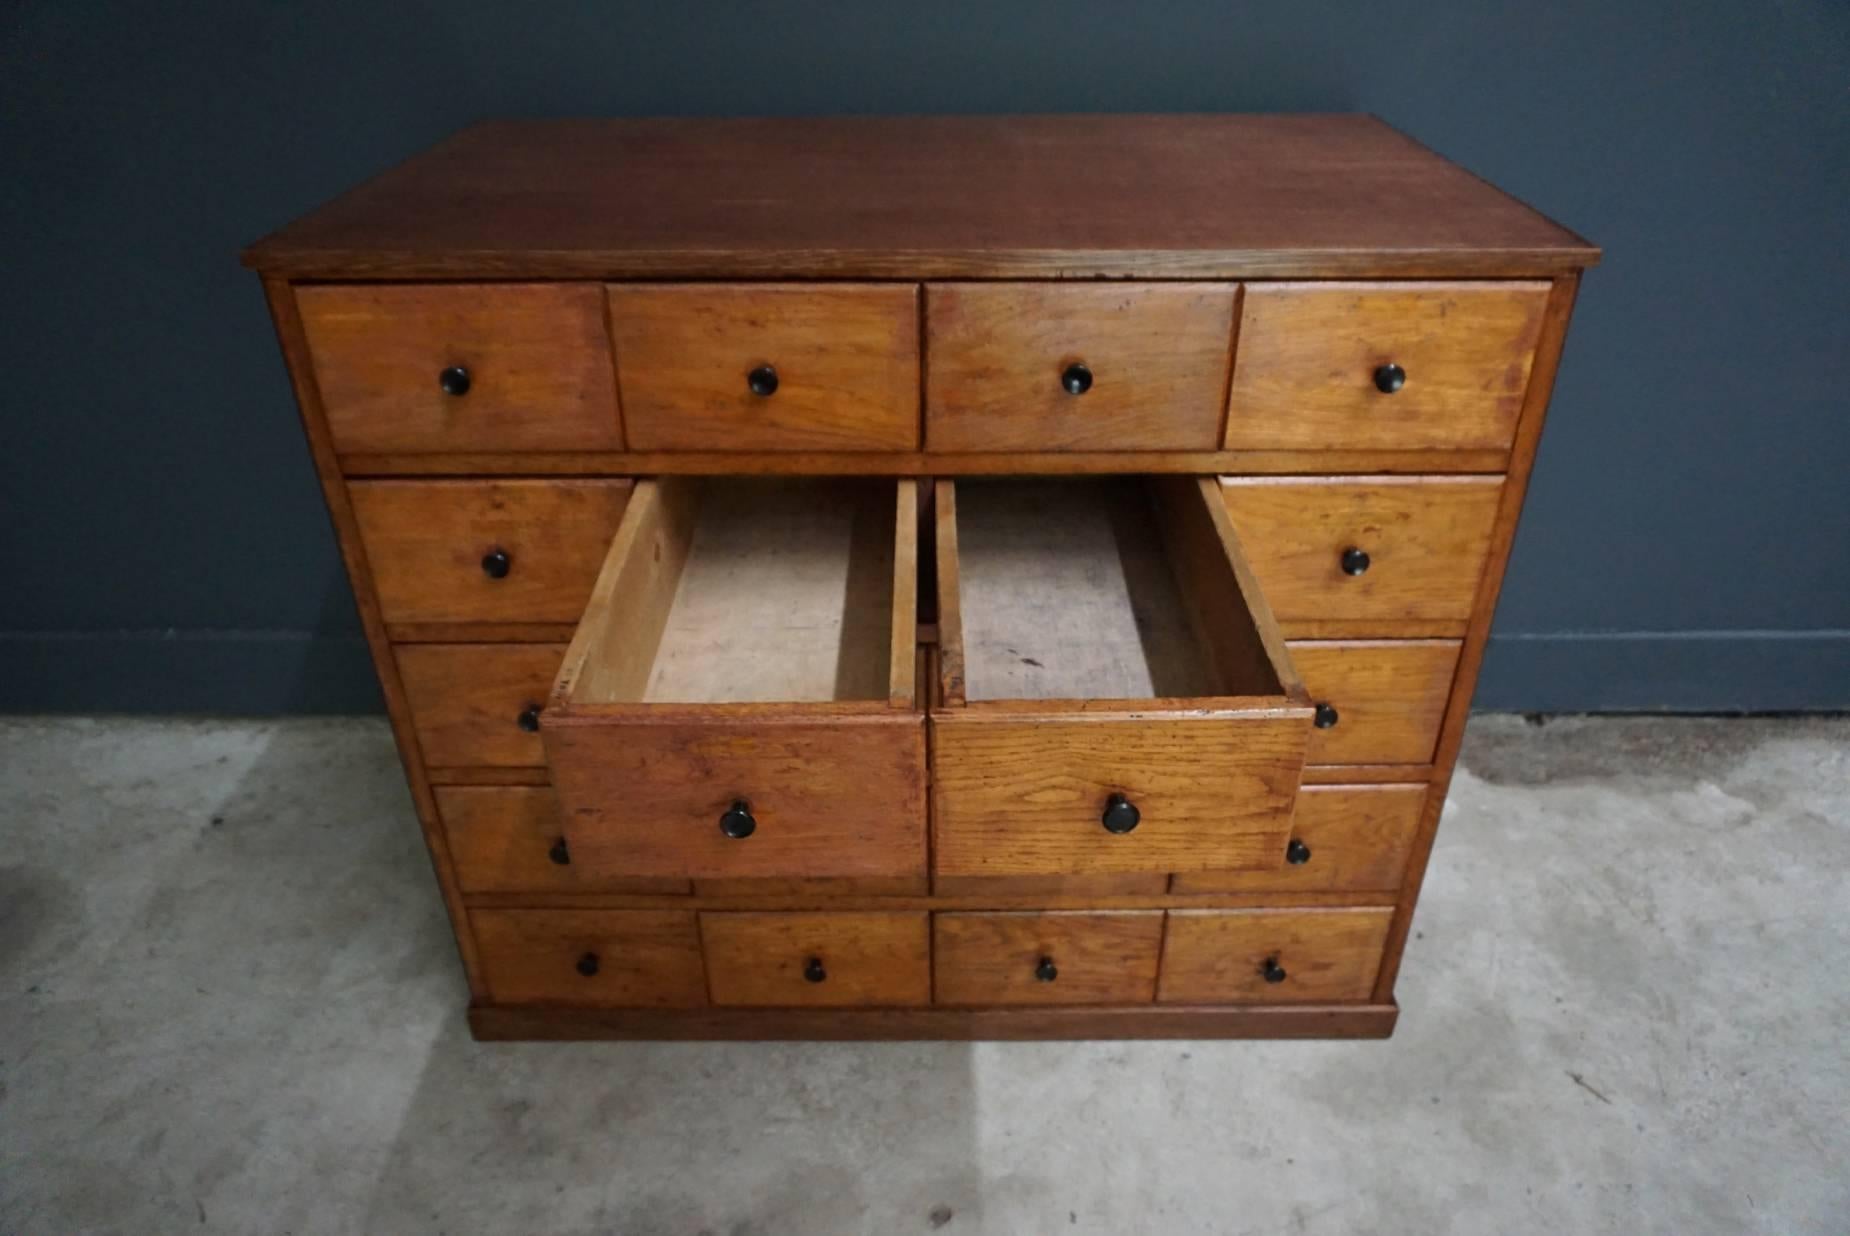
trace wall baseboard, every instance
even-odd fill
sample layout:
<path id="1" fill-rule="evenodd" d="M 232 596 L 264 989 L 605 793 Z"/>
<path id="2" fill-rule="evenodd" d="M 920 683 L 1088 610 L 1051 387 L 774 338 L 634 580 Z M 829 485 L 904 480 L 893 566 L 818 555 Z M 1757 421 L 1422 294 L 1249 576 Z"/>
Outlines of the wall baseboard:
<path id="1" fill-rule="evenodd" d="M 0 711 L 15 713 L 229 714 L 250 716 L 367 714 L 382 713 L 384 706 L 364 638 L 301 632 L 213 631 L 136 631 L 99 633 L 0 632 Z"/>
<path id="2" fill-rule="evenodd" d="M 1473 706 L 1484 711 L 1561 712 L 1766 712 L 1850 710 L 1850 630 L 1747 631 L 1605 632 L 1500 635 L 1493 631 Z"/>
<path id="3" fill-rule="evenodd" d="M 153 631 L 101 633 L 0 632 L 0 713 L 205 713 L 260 716 L 379 713 L 383 707 L 363 638 L 301 632 Z M 1850 710 L 1850 631 L 1642 632 L 1493 635 L 1473 707 L 1486 711 L 1555 712 L 1765 712 Z"/>

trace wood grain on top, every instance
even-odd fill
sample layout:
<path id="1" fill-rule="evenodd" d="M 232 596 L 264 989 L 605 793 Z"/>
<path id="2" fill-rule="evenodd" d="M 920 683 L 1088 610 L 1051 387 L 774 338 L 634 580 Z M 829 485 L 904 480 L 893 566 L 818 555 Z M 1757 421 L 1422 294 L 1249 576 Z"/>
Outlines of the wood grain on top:
<path id="1" fill-rule="evenodd" d="M 244 261 L 267 273 L 306 278 L 445 278 L 814 277 L 873 278 L 1109 277 L 1176 278 L 1540 275 L 1591 265 L 1599 251 L 1586 241 L 1370 116 L 1194 116 L 491 121 L 468 129 L 251 246 Z"/>

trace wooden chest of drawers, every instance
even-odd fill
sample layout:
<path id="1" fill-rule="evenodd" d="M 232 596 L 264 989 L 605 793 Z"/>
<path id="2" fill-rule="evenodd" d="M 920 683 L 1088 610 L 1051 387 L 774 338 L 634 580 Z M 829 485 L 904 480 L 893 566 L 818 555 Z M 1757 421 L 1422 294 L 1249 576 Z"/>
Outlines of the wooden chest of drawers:
<path id="1" fill-rule="evenodd" d="M 1393 1028 L 1395 977 L 1462 730 L 1579 279 L 1595 248 L 1376 121 L 1358 117 L 1019 117 L 990 119 L 506 123 L 474 127 L 250 248 L 263 281 L 472 991 L 471 1024 L 480 1037 L 888 1037 L 1383 1036 Z"/>

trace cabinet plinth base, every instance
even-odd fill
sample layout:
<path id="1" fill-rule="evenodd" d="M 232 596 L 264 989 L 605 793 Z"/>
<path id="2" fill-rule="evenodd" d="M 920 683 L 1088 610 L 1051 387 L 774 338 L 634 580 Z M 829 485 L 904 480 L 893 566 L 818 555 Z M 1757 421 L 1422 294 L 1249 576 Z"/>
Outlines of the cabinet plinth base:
<path id="1" fill-rule="evenodd" d="M 474 1005 L 468 1011 L 472 1033 L 480 1041 L 656 1040 L 1072 1040 L 1101 1039 L 1383 1039 L 1392 1035 L 1399 1007 L 1391 1002 L 1378 1004 L 1231 1006 L 1167 1005 L 985 1008 L 823 1009 L 774 1008 L 608 1009 Z"/>

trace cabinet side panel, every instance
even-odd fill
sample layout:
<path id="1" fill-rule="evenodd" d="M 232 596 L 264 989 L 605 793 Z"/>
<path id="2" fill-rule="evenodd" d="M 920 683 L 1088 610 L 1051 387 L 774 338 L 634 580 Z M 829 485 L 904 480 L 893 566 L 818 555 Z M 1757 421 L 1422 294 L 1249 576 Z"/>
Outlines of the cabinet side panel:
<path id="1" fill-rule="evenodd" d="M 1484 571 L 1479 583 L 1470 624 L 1454 676 L 1452 692 L 1441 725 L 1431 785 L 1374 990 L 1376 1000 L 1386 1001 L 1392 992 L 1437 827 L 1458 753 L 1548 404 L 1578 286 L 1578 274 L 1567 274 L 1552 282 L 1545 310 L 1537 349 L 1516 430 L 1508 474 L 1504 485 Z"/>
<path id="2" fill-rule="evenodd" d="M 285 280 L 271 277 L 264 280 L 265 293 L 290 376 L 311 453 L 353 592 L 419 820 L 461 956 L 472 997 L 479 1000 L 486 995 L 477 954 L 413 725 L 409 705 L 396 667 L 356 521 L 323 412 L 293 287 Z"/>

